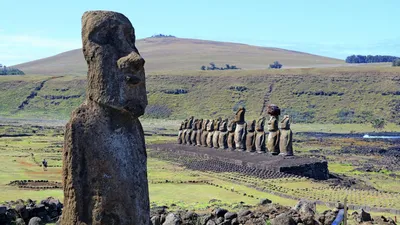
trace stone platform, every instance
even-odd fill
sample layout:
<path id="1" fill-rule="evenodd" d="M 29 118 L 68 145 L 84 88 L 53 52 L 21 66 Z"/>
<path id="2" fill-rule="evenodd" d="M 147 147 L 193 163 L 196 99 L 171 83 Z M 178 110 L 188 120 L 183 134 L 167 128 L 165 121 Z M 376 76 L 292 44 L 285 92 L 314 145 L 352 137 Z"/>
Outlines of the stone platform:
<path id="1" fill-rule="evenodd" d="M 169 151 L 169 154 L 177 155 L 175 157 L 183 156 L 202 157 L 200 158 L 216 160 L 240 166 L 244 166 L 264 170 L 280 172 L 321 180 L 325 180 L 329 178 L 328 164 L 327 161 L 316 158 L 293 156 L 275 156 L 268 154 L 264 154 L 245 152 L 227 150 L 210 148 L 175 144 L 155 144 L 147 147 L 157 151 Z"/>

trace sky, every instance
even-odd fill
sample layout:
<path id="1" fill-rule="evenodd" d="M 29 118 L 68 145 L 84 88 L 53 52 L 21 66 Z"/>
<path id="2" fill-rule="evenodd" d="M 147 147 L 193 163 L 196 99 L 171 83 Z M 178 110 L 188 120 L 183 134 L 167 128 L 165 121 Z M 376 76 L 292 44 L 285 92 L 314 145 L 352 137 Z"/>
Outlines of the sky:
<path id="1" fill-rule="evenodd" d="M 66 1 L 44 0 L 0 0 L 0 63 L 4 65 L 13 65 L 50 56 L 81 47 L 81 17 L 84 12 L 90 10 L 108 10 L 120 12 L 129 18 L 135 29 L 137 39 L 145 38 L 158 33 L 174 35 L 178 37 L 243 43 L 253 45 L 282 48 L 342 59 L 351 54 L 391 55 L 400 56 L 400 17 L 398 0 L 382 0 L 378 1 L 360 0 L 277 0 L 273 1 L 269 0 L 148 0 L 70 0 Z"/>

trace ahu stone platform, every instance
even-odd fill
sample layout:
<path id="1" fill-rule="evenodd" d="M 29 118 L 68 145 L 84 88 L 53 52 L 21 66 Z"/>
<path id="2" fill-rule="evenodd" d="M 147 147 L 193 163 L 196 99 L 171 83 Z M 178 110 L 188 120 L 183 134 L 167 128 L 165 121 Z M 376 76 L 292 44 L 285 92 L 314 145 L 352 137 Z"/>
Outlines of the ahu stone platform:
<path id="1" fill-rule="evenodd" d="M 275 156 L 268 154 L 264 154 L 245 152 L 227 150 L 193 146 L 188 145 L 170 144 L 155 144 L 147 147 L 156 151 L 168 151 L 168 154 L 176 157 L 180 157 L 184 156 L 215 160 L 246 167 L 255 168 L 263 170 L 280 172 L 300 176 L 307 177 L 319 180 L 325 180 L 329 178 L 328 164 L 327 161 L 316 158 L 296 156 L 280 156 L 282 155 Z"/>

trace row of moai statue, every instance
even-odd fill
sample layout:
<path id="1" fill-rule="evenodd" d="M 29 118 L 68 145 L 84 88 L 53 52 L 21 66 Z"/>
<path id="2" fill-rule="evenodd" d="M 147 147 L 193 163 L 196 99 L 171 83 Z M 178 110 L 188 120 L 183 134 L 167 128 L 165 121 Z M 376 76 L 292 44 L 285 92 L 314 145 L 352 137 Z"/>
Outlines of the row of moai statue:
<path id="1" fill-rule="evenodd" d="M 264 153 L 268 152 L 274 155 L 280 154 L 289 156 L 293 155 L 292 140 L 292 132 L 290 128 L 290 118 L 286 114 L 280 122 L 280 130 L 278 126 L 280 111 L 279 107 L 271 104 L 267 108 L 267 113 L 271 116 L 267 123 L 267 133 L 264 129 L 266 118 L 261 116 L 257 121 L 245 122 L 245 108 L 240 108 L 237 112 L 234 120 L 222 119 L 211 120 L 205 119 L 195 119 L 193 116 L 183 121 L 179 129 L 178 138 L 178 143 L 196 146 L 210 147 L 211 148 Z"/>

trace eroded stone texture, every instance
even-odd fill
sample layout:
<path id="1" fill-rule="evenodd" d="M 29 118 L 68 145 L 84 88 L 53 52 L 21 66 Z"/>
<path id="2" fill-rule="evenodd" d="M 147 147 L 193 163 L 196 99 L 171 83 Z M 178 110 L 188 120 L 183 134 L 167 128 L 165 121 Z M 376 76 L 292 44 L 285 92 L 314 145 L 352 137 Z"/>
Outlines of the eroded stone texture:
<path id="1" fill-rule="evenodd" d="M 219 128 L 222 121 L 222 120 L 220 117 L 217 121 L 216 119 L 214 123 L 214 127 L 213 140 L 212 138 L 213 143 L 213 147 L 215 148 L 219 148 L 219 135 L 220 133 Z"/>
<path id="2" fill-rule="evenodd" d="M 188 119 L 185 119 L 183 123 L 184 123 L 183 127 L 182 138 L 182 144 L 187 144 L 187 138 L 186 138 L 188 130 L 187 127 L 188 129 L 188 123 L 189 123 Z"/>
<path id="3" fill-rule="evenodd" d="M 229 120 L 228 122 L 227 129 L 228 133 L 228 137 L 227 141 L 228 149 L 233 150 L 236 148 L 235 143 L 235 136 L 236 124 L 234 120 Z"/>
<path id="4" fill-rule="evenodd" d="M 194 118 L 192 115 L 188 120 L 187 126 L 186 128 L 185 143 L 189 145 L 192 145 L 191 137 L 193 129 Z"/>
<path id="5" fill-rule="evenodd" d="M 280 112 L 280 110 L 278 106 L 272 104 L 267 106 L 267 112 L 270 116 L 270 118 L 268 122 L 268 130 L 269 132 L 267 142 L 267 148 L 270 153 L 274 155 L 276 155 L 280 153 L 279 148 L 279 133 L 278 123 Z"/>
<path id="6" fill-rule="evenodd" d="M 182 122 L 179 128 L 178 136 L 177 141 L 178 144 L 182 144 L 183 143 L 182 138 L 183 140 L 183 134 L 184 126 L 185 126 L 184 122 Z"/>
<path id="7" fill-rule="evenodd" d="M 198 132 L 197 134 L 198 122 L 199 122 L 198 119 L 194 119 L 192 127 L 192 129 L 190 137 L 191 145 L 192 145 L 196 146 L 197 136 Z"/>
<path id="8" fill-rule="evenodd" d="M 292 132 L 290 128 L 290 119 L 288 115 L 285 115 L 283 119 L 281 120 L 280 124 L 281 128 L 280 133 L 280 142 L 279 147 L 281 154 L 286 154 L 284 155 L 292 156 L 293 155 L 292 138 Z"/>
<path id="9" fill-rule="evenodd" d="M 199 119 L 197 123 L 197 128 L 196 126 L 197 131 L 196 138 L 196 146 L 201 146 L 201 137 L 203 130 L 203 119 Z"/>
<path id="10" fill-rule="evenodd" d="M 228 133 L 227 126 L 228 120 L 226 119 L 222 121 L 219 127 L 219 137 L 218 144 L 220 149 L 227 149 L 228 147 L 228 142 L 227 144 L 228 137 Z"/>
<path id="11" fill-rule="evenodd" d="M 259 153 L 264 153 L 265 151 L 265 133 L 264 129 L 265 123 L 265 117 L 260 117 L 257 121 L 256 129 L 255 142 L 256 151 Z"/>
<path id="12" fill-rule="evenodd" d="M 246 142 L 246 150 L 249 152 L 254 152 L 255 150 L 255 131 L 256 121 L 254 120 L 247 124 Z"/>
<path id="13" fill-rule="evenodd" d="M 105 225 L 114 224 L 126 225 L 150 223 L 148 186 L 146 162 L 147 158 L 143 130 L 138 117 L 143 115 L 147 103 L 144 66 L 144 61 L 135 46 L 135 38 L 134 29 L 128 19 L 122 14 L 106 11 L 90 11 L 83 14 L 82 21 L 82 33 L 83 51 L 88 67 L 88 83 L 85 102 L 72 112 L 70 120 L 66 126 L 63 154 L 63 174 L 64 206 L 61 224 L 66 225 L 87 224 Z"/>
<path id="14" fill-rule="evenodd" d="M 235 116 L 236 129 L 235 130 L 235 145 L 236 149 L 240 151 L 244 151 L 245 149 L 246 133 L 247 125 L 245 121 L 245 108 L 242 107 L 241 109 L 240 107 Z"/>
<path id="15" fill-rule="evenodd" d="M 207 147 L 208 147 L 212 148 L 213 146 L 213 142 L 214 126 L 215 122 L 216 121 L 213 120 L 209 121 L 209 122 L 207 126 L 207 132 L 208 130 L 206 142 Z"/>
<path id="16" fill-rule="evenodd" d="M 207 147 L 207 143 L 208 129 L 207 131 L 208 124 L 211 122 L 207 119 L 203 121 L 202 129 L 201 140 L 201 146 L 206 147 Z"/>

